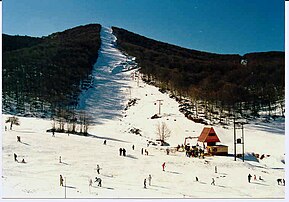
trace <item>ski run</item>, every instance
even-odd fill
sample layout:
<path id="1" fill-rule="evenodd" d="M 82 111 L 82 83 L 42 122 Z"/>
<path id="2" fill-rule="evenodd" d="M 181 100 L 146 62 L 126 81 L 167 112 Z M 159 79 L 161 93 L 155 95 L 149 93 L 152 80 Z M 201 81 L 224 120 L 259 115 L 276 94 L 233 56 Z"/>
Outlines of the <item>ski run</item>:
<path id="1" fill-rule="evenodd" d="M 228 146 L 229 156 L 205 156 L 204 159 L 195 157 L 187 157 L 184 152 L 176 151 L 175 147 L 184 143 L 185 137 L 194 136 L 199 136 L 205 126 L 187 119 L 179 110 L 179 104 L 166 93 L 161 93 L 156 87 L 146 84 L 140 79 L 135 66 L 134 59 L 120 52 L 115 46 L 116 39 L 110 28 L 102 28 L 101 34 L 102 44 L 98 60 L 94 68 L 92 75 L 95 79 L 91 88 L 81 93 L 78 109 L 90 114 L 94 119 L 94 124 L 88 127 L 89 136 L 82 136 L 63 133 L 55 133 L 55 137 L 45 130 L 52 128 L 52 121 L 46 119 L 19 117 L 20 125 L 10 130 L 10 125 L 4 121 L 11 115 L 2 114 L 2 195 L 3 199 L 12 198 L 191 198 L 195 199 L 206 198 L 271 199 L 281 199 L 285 197 L 285 186 L 276 179 L 285 179 L 285 126 L 284 119 L 272 121 L 268 123 L 257 121 L 244 125 L 245 145 L 245 163 L 239 157 L 234 162 L 233 125 L 226 128 L 217 125 L 213 127 L 222 144 Z M 157 125 L 163 121 L 172 132 L 167 141 L 171 146 L 161 146 L 156 141 L 157 137 L 156 132 Z M 161 118 L 151 119 L 153 115 L 159 112 L 158 100 L 162 100 L 161 111 Z M 130 98 L 135 99 L 136 103 L 124 110 Z M 252 153 L 264 155 L 262 159 L 253 157 Z M 131 133 L 131 129 L 140 129 L 140 134 Z M 60 174 L 63 179 L 63 186 L 60 186 Z M 120 149 L 125 149 L 125 154 L 120 155 Z M 21 136 L 21 141 L 17 143 L 17 136 Z M 252 177 L 250 184 L 248 180 L 249 173 Z M 16 153 L 18 162 L 13 159 Z M 236 148 L 241 151 L 240 144 Z M 131 71 L 121 71 L 125 68 Z M 191 145 L 195 144 L 192 138 Z M 167 154 L 167 148 L 171 151 Z M 24 159 L 26 163 L 20 162 Z"/>

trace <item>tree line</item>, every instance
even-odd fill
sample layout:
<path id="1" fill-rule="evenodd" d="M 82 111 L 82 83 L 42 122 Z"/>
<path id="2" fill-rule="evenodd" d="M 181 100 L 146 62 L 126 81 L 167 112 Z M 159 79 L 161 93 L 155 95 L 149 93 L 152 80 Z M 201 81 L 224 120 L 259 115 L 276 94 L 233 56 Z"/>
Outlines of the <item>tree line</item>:
<path id="1" fill-rule="evenodd" d="M 163 91 L 170 91 L 176 98 L 180 99 L 184 97 L 190 98 L 196 109 L 198 104 L 204 105 L 212 111 L 215 107 L 220 111 L 224 111 L 235 113 L 242 115 L 258 116 L 260 111 L 267 111 L 269 115 L 277 108 L 282 109 L 281 112 L 284 116 L 285 78 L 285 53 L 276 51 L 244 54 L 243 56 L 235 54 L 218 54 L 192 50 L 153 40 L 117 27 L 113 27 L 113 32 L 117 38 L 117 44 L 119 48 L 128 54 L 137 58 L 141 73 L 144 74 L 144 80 L 157 86 Z"/>
<path id="2" fill-rule="evenodd" d="M 55 33 L 41 38 L 24 36 L 15 36 L 3 35 L 3 66 L 2 70 L 3 80 L 2 98 L 3 102 L 3 110 L 12 113 L 22 113 L 26 110 L 30 111 L 45 112 L 42 114 L 53 114 L 56 108 L 75 108 L 78 102 L 78 97 L 83 88 L 84 82 L 89 82 L 92 69 L 97 59 L 100 46 L 100 32 L 101 26 L 98 24 L 88 24 L 90 25 L 80 26 L 60 32 Z"/>

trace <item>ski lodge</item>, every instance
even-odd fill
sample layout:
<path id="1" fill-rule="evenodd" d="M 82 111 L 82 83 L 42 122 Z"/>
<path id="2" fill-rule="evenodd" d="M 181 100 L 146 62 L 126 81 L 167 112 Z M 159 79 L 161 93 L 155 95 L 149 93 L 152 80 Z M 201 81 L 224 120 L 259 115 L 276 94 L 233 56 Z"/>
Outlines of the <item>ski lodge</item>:
<path id="1" fill-rule="evenodd" d="M 208 154 L 215 155 L 228 155 L 228 146 L 222 145 L 216 145 L 216 143 L 220 142 L 220 140 L 217 135 L 213 127 L 204 127 L 202 132 L 201 134 L 198 138 L 198 142 L 202 142 L 204 146 L 206 142 L 206 147 Z"/>

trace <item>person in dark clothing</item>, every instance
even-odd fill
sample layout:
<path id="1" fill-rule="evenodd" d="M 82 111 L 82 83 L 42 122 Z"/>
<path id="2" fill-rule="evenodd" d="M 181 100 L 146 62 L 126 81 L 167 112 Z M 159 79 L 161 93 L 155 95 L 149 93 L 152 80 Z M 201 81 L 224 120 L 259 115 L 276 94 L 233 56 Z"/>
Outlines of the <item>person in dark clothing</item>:
<path id="1" fill-rule="evenodd" d="M 132 148 L 134 151 L 134 147 L 135 147 L 133 144 Z"/>
<path id="2" fill-rule="evenodd" d="M 285 179 L 281 180 L 283 181 L 283 185 L 285 186 Z"/>
<path id="3" fill-rule="evenodd" d="M 123 147 L 123 156 L 126 156 L 126 151 Z"/>
<path id="4" fill-rule="evenodd" d="M 198 177 L 196 177 L 196 181 L 198 182 Z"/>
<path id="5" fill-rule="evenodd" d="M 102 187 L 101 186 L 102 181 L 101 178 L 95 177 L 95 182 L 98 182 L 98 186 Z"/>
<path id="6" fill-rule="evenodd" d="M 143 147 L 141 150 L 141 154 L 143 155 Z"/>
<path id="7" fill-rule="evenodd" d="M 52 132 L 52 137 L 55 137 L 55 129 L 53 129 Z"/>
<path id="8" fill-rule="evenodd" d="M 123 150 L 121 147 L 119 150 L 119 155 L 122 156 Z"/>
<path id="9" fill-rule="evenodd" d="M 21 140 L 20 136 L 17 136 L 17 142 L 21 142 Z"/>
<path id="10" fill-rule="evenodd" d="M 212 180 L 211 185 L 215 185 L 215 181 L 213 177 Z"/>
<path id="11" fill-rule="evenodd" d="M 14 159 L 17 163 L 18 162 L 17 157 L 17 156 L 14 152 Z"/>
<path id="12" fill-rule="evenodd" d="M 248 182 L 250 183 L 252 177 L 249 173 L 248 178 Z"/>
<path id="13" fill-rule="evenodd" d="M 60 175 L 60 186 L 63 186 L 63 180 L 64 182 L 62 175 Z"/>
<path id="14" fill-rule="evenodd" d="M 106 145 L 106 141 L 105 139 L 103 144 Z"/>
<path id="15" fill-rule="evenodd" d="M 144 188 L 146 188 L 146 179 L 144 179 Z"/>
<path id="16" fill-rule="evenodd" d="M 169 155 L 170 150 L 167 148 L 166 151 L 167 155 Z"/>
<path id="17" fill-rule="evenodd" d="M 97 173 L 100 174 L 100 168 L 98 164 L 97 165 Z"/>
<path id="18" fill-rule="evenodd" d="M 102 182 L 101 178 L 98 178 L 98 186 L 102 187 L 101 186 L 103 185 L 101 184 Z"/>

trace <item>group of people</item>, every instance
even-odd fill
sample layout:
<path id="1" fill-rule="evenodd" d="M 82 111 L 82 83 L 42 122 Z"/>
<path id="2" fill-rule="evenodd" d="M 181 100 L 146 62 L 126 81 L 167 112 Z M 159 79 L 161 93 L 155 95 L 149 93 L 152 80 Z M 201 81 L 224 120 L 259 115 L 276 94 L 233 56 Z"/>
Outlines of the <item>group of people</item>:
<path id="1" fill-rule="evenodd" d="M 282 179 L 281 178 L 277 179 L 277 181 L 278 185 L 282 185 L 285 186 L 285 179 Z"/>
<path id="2" fill-rule="evenodd" d="M 204 156 L 204 150 L 195 146 L 189 147 L 191 146 L 186 145 L 185 148 L 187 158 L 188 157 L 196 157 L 203 158 Z"/>
<path id="3" fill-rule="evenodd" d="M 145 149 L 145 151 L 142 147 L 141 152 L 142 156 L 145 152 L 145 155 L 148 155 L 148 150 Z"/>
<path id="4" fill-rule="evenodd" d="M 151 186 L 152 175 L 151 177 L 150 173 L 148 177 L 149 186 Z M 147 182 L 146 177 L 144 180 L 144 188 L 147 188 L 146 184 Z"/>
<path id="5" fill-rule="evenodd" d="M 248 176 L 248 181 L 250 184 L 251 181 L 252 176 L 253 177 L 250 173 Z M 257 180 L 257 176 L 255 174 L 254 176 L 254 180 Z M 262 177 L 260 176 L 259 175 L 259 180 L 263 181 Z"/>
<path id="6" fill-rule="evenodd" d="M 120 148 L 119 151 L 119 155 L 121 156 L 123 156 L 121 155 L 126 156 L 126 149 L 122 148 Z"/>
<path id="7" fill-rule="evenodd" d="M 19 162 L 17 158 L 18 157 L 16 153 L 14 153 L 14 160 L 15 162 Z M 24 157 L 21 162 L 22 163 L 26 163 L 26 160 L 25 162 Z"/>

